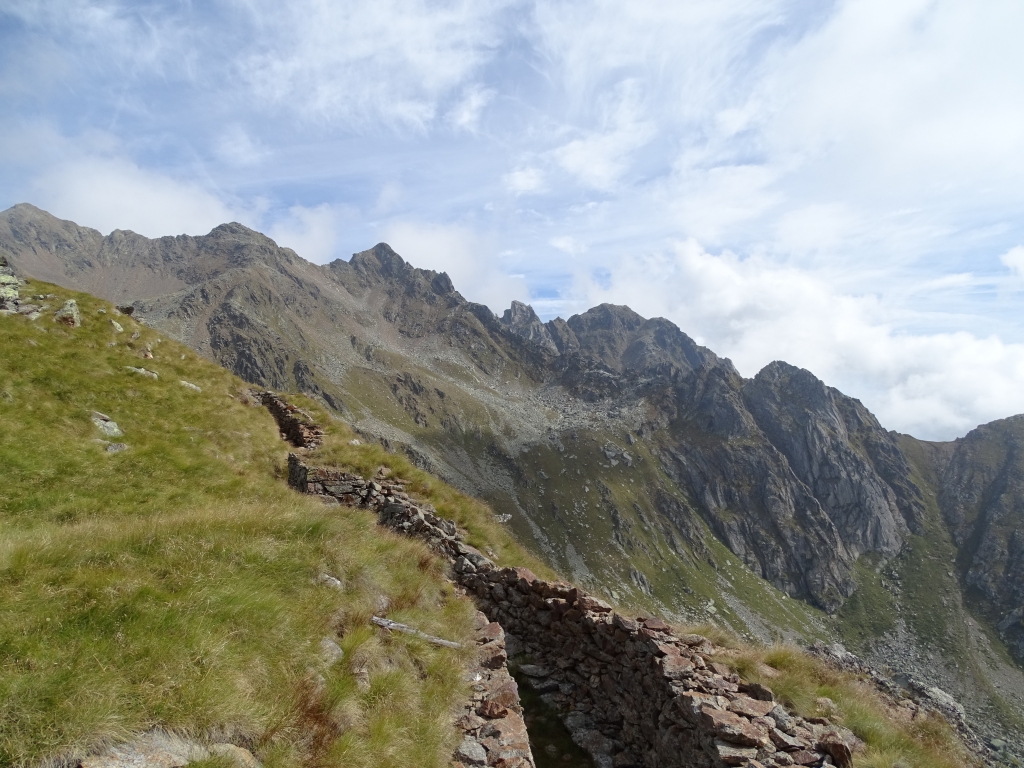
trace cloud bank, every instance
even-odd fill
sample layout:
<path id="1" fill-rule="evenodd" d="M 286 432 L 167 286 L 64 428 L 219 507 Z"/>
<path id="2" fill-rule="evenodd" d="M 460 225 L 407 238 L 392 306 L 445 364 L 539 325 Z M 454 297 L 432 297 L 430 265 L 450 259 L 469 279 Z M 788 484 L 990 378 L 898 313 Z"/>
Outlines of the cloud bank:
<path id="1" fill-rule="evenodd" d="M 385 239 L 415 265 L 448 271 L 461 293 L 500 312 L 513 298 L 531 301 L 544 317 L 572 314 L 601 301 L 629 304 L 646 316 L 664 315 L 751 375 L 772 359 L 787 359 L 862 400 L 891 428 L 945 440 L 989 419 L 1024 411 L 1022 370 L 1024 266 L 1024 50 L 1015 39 L 1024 22 L 1020 3 L 955 0 L 695 0 L 682 4 L 593 0 L 409 0 L 273 3 L 264 0 L 137 4 L 119 0 L 11 1 L 0 8 L 0 88 L 8 113 L 0 128 L 0 206 L 25 200 L 102 231 L 126 227 L 148 235 L 201 233 L 231 218 L 259 229 L 316 262 L 345 257 Z"/>

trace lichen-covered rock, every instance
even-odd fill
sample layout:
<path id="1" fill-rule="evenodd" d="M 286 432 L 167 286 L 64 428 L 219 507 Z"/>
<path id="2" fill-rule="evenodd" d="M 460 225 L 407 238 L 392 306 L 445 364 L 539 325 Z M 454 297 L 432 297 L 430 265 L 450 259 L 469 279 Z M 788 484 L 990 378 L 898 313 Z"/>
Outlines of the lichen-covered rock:
<path id="1" fill-rule="evenodd" d="M 105 435 L 109 437 L 119 437 L 124 434 L 117 424 L 108 416 L 99 412 L 94 411 L 90 417 L 95 426 Z"/>
<path id="2" fill-rule="evenodd" d="M 70 327 L 80 327 L 82 323 L 81 314 L 76 300 L 70 299 L 64 302 L 60 309 L 55 312 L 54 319 L 57 322 Z"/>

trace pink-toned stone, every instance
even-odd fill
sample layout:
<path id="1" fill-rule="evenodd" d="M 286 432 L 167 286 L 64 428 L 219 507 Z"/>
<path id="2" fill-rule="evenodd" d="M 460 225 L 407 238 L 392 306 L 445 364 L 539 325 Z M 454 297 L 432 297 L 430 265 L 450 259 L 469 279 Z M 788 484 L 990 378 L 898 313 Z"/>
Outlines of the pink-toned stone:
<path id="1" fill-rule="evenodd" d="M 741 766 L 746 765 L 757 756 L 757 749 L 750 747 L 740 747 L 716 738 L 715 747 L 719 758 L 724 765 L 735 766 Z"/>
<path id="2" fill-rule="evenodd" d="M 704 726 L 710 729 L 723 741 L 744 746 L 764 746 L 768 741 L 767 735 L 755 727 L 747 720 L 729 711 L 719 710 L 706 706 L 702 710 L 701 721 Z"/>
<path id="3" fill-rule="evenodd" d="M 656 663 L 661 673 L 667 678 L 671 680 L 679 680 L 687 676 L 694 670 L 694 666 L 692 662 L 681 654 L 675 648 L 673 653 L 666 654 L 663 658 L 658 659 Z"/>
<path id="4" fill-rule="evenodd" d="M 768 702 L 756 700 L 745 696 L 739 696 L 730 703 L 729 708 L 732 711 L 750 718 L 764 717 L 775 707 L 774 702 Z"/>
<path id="5" fill-rule="evenodd" d="M 640 621 L 646 628 L 661 632 L 667 632 L 671 629 L 668 624 L 662 620 L 656 617 L 649 617 L 645 618 L 641 618 Z"/>
<path id="6" fill-rule="evenodd" d="M 799 750 L 788 754 L 795 765 L 808 766 L 815 765 L 821 758 L 820 754 L 806 750 Z"/>

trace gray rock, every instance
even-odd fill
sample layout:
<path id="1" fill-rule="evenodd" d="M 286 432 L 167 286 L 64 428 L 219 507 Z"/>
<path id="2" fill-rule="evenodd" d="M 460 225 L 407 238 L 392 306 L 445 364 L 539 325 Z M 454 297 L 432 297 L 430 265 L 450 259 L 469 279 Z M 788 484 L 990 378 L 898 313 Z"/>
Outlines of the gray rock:
<path id="1" fill-rule="evenodd" d="M 316 583 L 325 585 L 334 589 L 342 589 L 343 586 L 341 581 L 334 577 L 327 574 L 319 574 L 315 580 Z"/>
<path id="2" fill-rule="evenodd" d="M 107 453 L 118 453 L 126 450 L 130 447 L 124 443 L 112 443 L 107 445 L 105 449 Z"/>
<path id="3" fill-rule="evenodd" d="M 65 301 L 61 308 L 57 310 L 54 316 L 55 321 L 71 327 L 80 327 L 82 322 L 81 315 L 76 300 L 72 299 Z"/>
<path id="4" fill-rule="evenodd" d="M 109 437 L 119 437 L 123 435 L 123 431 L 119 427 L 110 417 L 104 414 L 94 411 L 90 417 L 95 426 L 105 435 Z"/>
<path id="5" fill-rule="evenodd" d="M 209 753 L 228 759 L 238 768 L 261 768 L 262 764 L 253 755 L 249 750 L 229 743 L 214 743 L 209 748 Z"/>
<path id="6" fill-rule="evenodd" d="M 505 311 L 501 321 L 513 335 L 530 342 L 554 356 L 558 354 L 558 348 L 547 327 L 540 320 L 531 306 L 515 300 L 511 303 L 511 308 Z"/>
<path id="7" fill-rule="evenodd" d="M 542 678 L 550 676 L 551 672 L 550 668 L 532 664 L 522 664 L 519 668 L 523 674 L 533 678 Z"/>
<path id="8" fill-rule="evenodd" d="M 467 736 L 455 751 L 454 756 L 455 760 L 459 761 L 467 765 L 486 765 L 487 759 L 487 753 L 485 749 L 479 742 L 472 738 Z"/>
<path id="9" fill-rule="evenodd" d="M 593 727 L 593 719 L 584 713 L 580 712 L 570 712 L 562 719 L 566 727 L 570 732 L 583 730 L 587 730 Z"/>
<path id="10" fill-rule="evenodd" d="M 158 375 L 156 372 L 145 369 L 140 367 L 126 366 L 126 369 L 132 372 L 151 378 L 155 380 L 158 379 Z"/>
<path id="11" fill-rule="evenodd" d="M 325 637 L 320 641 L 320 651 L 327 664 L 333 664 L 343 659 L 345 655 L 344 651 L 333 638 Z"/>
<path id="12" fill-rule="evenodd" d="M 195 741 L 161 731 L 153 731 L 135 738 L 129 742 L 113 746 L 96 755 L 91 755 L 81 760 L 81 768 L 182 768 L 191 762 L 208 759 L 209 750 Z"/>
<path id="13" fill-rule="evenodd" d="M 614 747 L 613 741 L 599 731 L 595 729 L 579 730 L 572 732 L 572 738 L 575 743 L 590 754 L 596 763 L 601 758 L 607 759 L 607 764 L 610 768 L 611 764 L 611 756 L 610 754 Z"/>
<path id="14" fill-rule="evenodd" d="M 777 705 L 770 711 L 768 716 L 776 722 L 777 728 L 787 734 L 792 735 L 796 724 L 794 719 L 781 705 Z"/>
<path id="15" fill-rule="evenodd" d="M 559 683 L 555 680 L 548 678 L 541 678 L 527 677 L 527 681 L 531 687 L 539 693 L 548 693 L 559 689 Z"/>
<path id="16" fill-rule="evenodd" d="M 186 388 L 201 394 L 202 390 L 199 386 L 186 381 L 182 380 L 178 382 Z"/>
<path id="17" fill-rule="evenodd" d="M 114 330 L 118 333 L 122 333 L 124 330 L 122 326 L 114 319 L 110 319 L 110 323 Z"/>

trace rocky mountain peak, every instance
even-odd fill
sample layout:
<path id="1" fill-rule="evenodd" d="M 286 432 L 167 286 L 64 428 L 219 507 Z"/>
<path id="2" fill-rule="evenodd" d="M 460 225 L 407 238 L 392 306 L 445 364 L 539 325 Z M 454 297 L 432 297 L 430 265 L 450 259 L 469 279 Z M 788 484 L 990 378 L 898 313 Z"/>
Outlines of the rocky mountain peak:
<path id="1" fill-rule="evenodd" d="M 213 239 L 235 239 L 262 245 L 270 245 L 274 247 L 279 247 L 276 242 L 264 234 L 237 222 L 229 222 L 214 227 L 206 237 Z"/>
<path id="2" fill-rule="evenodd" d="M 505 311 L 501 320 L 511 333 L 535 344 L 551 354 L 559 355 L 559 349 L 546 326 L 541 321 L 531 306 L 518 301 L 513 300 L 510 308 Z"/>
<path id="3" fill-rule="evenodd" d="M 643 326 L 645 319 L 628 307 L 609 304 L 602 304 L 579 315 L 574 315 L 566 323 L 578 342 L 580 353 L 601 362 L 612 370 L 619 371 L 622 367 L 622 356 L 632 339 L 635 332 Z"/>
<path id="4" fill-rule="evenodd" d="M 354 254 L 348 262 L 357 272 L 368 277 L 392 279 L 399 279 L 406 275 L 414 269 L 398 254 L 387 244 L 382 242 L 367 250 Z"/>
<path id="5" fill-rule="evenodd" d="M 622 355 L 623 365 L 628 369 L 643 373 L 648 373 L 659 370 L 668 372 L 677 371 L 687 372 L 696 370 L 709 363 L 718 364 L 723 362 L 712 351 L 698 345 L 674 324 L 663 318 L 654 318 L 644 322 L 637 331 Z M 727 366 L 732 369 L 731 363 Z"/>
<path id="6" fill-rule="evenodd" d="M 869 429 L 874 449 L 857 434 L 867 420 L 862 417 L 848 421 L 845 414 L 856 414 L 863 406 L 822 382 L 809 371 L 778 361 L 769 365 L 743 387 L 744 402 L 761 430 L 785 457 L 796 476 L 810 488 L 836 527 L 854 558 L 869 550 L 891 556 L 900 550 L 909 531 L 893 488 L 885 482 L 884 476 L 893 472 L 892 462 L 902 461 L 901 473 L 909 474 L 909 468 L 891 437 L 874 422 Z M 891 442 L 892 451 L 887 454 L 882 443 Z"/>

